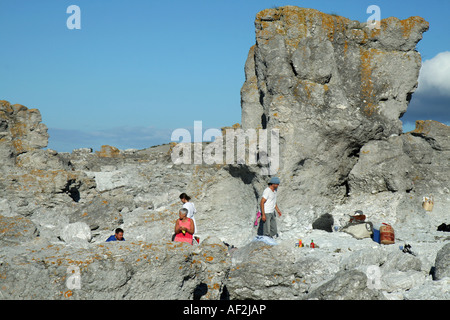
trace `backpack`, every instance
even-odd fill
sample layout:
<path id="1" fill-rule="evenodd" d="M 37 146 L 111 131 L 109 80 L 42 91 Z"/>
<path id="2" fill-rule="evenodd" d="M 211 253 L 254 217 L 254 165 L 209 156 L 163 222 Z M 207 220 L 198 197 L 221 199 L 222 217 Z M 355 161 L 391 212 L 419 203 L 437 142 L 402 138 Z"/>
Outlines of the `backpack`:
<path id="1" fill-rule="evenodd" d="M 342 231 L 350 234 L 353 236 L 358 239 L 362 239 L 371 237 L 373 233 L 373 224 L 370 222 L 365 222 L 366 216 L 362 214 L 362 211 L 356 211 L 357 214 L 353 216 L 350 216 L 350 221 L 340 230 Z"/>
<path id="2" fill-rule="evenodd" d="M 362 221 L 364 222 L 353 222 L 349 223 L 344 227 L 343 227 L 341 231 L 351 234 L 354 237 L 358 239 L 370 238 L 372 236 L 373 232 L 373 224 L 370 222 L 366 222 Z"/>

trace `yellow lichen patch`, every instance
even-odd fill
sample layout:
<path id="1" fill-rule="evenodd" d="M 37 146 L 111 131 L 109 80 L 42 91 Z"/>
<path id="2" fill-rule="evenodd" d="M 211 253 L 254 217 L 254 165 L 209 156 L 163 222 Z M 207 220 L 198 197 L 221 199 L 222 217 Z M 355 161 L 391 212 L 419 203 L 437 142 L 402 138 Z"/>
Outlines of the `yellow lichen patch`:
<path id="1" fill-rule="evenodd" d="M 10 126 L 9 130 L 11 134 L 12 142 L 12 146 L 16 154 L 19 154 L 29 150 L 31 148 L 28 148 L 25 142 L 25 145 L 22 138 L 26 136 L 27 128 L 26 123 L 18 122 L 14 123 Z"/>
<path id="2" fill-rule="evenodd" d="M 281 16 L 280 8 L 267 8 L 269 9 L 265 9 L 257 13 L 256 18 L 256 20 L 261 21 L 272 21 L 279 20 Z"/>
<path id="3" fill-rule="evenodd" d="M 374 28 L 370 30 L 370 38 L 374 38 L 380 35 L 381 34 L 382 26 L 380 21 L 380 28 Z M 382 27 L 385 28 L 385 26 Z"/>
<path id="4" fill-rule="evenodd" d="M 226 131 L 229 130 L 236 130 L 241 129 L 241 125 L 238 123 L 236 123 L 230 127 L 229 126 L 225 127 L 222 127 L 221 130 L 222 135 L 224 136 L 226 135 Z M 196 171 L 198 171 L 198 169 L 201 169 L 197 167 L 196 166 Z"/>
<path id="5" fill-rule="evenodd" d="M 293 6 L 286 6 L 278 9 L 281 13 L 281 16 L 284 23 L 284 28 L 287 30 L 291 30 L 297 36 L 286 39 L 286 44 L 289 46 L 297 47 L 301 39 L 308 36 L 308 32 L 316 23 L 320 23 L 326 36 L 331 41 L 335 41 L 337 33 L 344 33 L 346 29 L 346 25 L 351 21 L 344 17 L 327 14 L 314 9 L 301 8 Z M 286 34 L 289 32 L 285 31 L 283 32 Z"/>
<path id="6" fill-rule="evenodd" d="M 69 290 L 65 292 L 64 293 L 64 297 L 66 298 L 70 298 L 73 294 L 74 293 L 70 290 Z"/>
<path id="7" fill-rule="evenodd" d="M 428 22 L 426 22 L 423 18 L 415 16 L 404 20 L 399 20 L 398 18 L 392 17 L 387 18 L 382 20 L 381 23 L 381 29 L 384 30 L 390 25 L 396 25 L 400 28 L 402 33 L 402 37 L 406 39 L 410 37 L 413 30 L 415 26 L 422 24 L 426 25 L 428 28 Z"/>
<path id="8" fill-rule="evenodd" d="M 344 34 L 346 29 L 346 25 L 348 24 L 349 20 L 346 18 L 339 16 L 330 15 L 321 13 L 322 24 L 322 28 L 327 32 L 327 36 L 330 41 L 334 41 L 337 33 L 341 33 Z"/>
<path id="9" fill-rule="evenodd" d="M 425 121 L 421 120 L 417 120 L 419 121 L 416 121 L 416 125 L 415 129 L 411 132 L 417 133 L 428 134 L 429 132 L 430 131 L 426 130 Z"/>
<path id="10" fill-rule="evenodd" d="M 217 290 L 221 289 L 220 288 L 220 284 L 216 283 L 214 283 L 212 287 L 212 289 Z"/>
<path id="11" fill-rule="evenodd" d="M 423 18 L 419 17 L 411 17 L 407 19 L 403 20 L 399 20 L 398 18 L 394 17 L 390 17 L 380 21 L 379 28 L 364 29 L 364 38 L 362 42 L 363 44 L 370 40 L 379 36 L 381 32 L 393 27 L 399 29 L 399 33 L 401 33 L 402 37 L 406 39 L 410 37 L 413 30 L 415 26 L 420 25 L 426 25 L 428 28 L 428 23 Z M 361 30 L 356 31 L 360 32 Z"/>
<path id="12" fill-rule="evenodd" d="M 348 46 L 349 48 L 348 42 L 349 41 L 345 40 L 344 45 L 344 55 L 346 55 L 348 51 Z"/>
<path id="13" fill-rule="evenodd" d="M 26 106 L 19 104 L 15 104 L 11 106 L 14 112 L 17 113 L 21 111 L 26 111 L 24 112 L 28 111 L 28 108 Z M 34 110 L 36 110 L 35 108 Z"/>
<path id="14" fill-rule="evenodd" d="M 425 134 L 426 135 L 430 133 L 432 126 L 432 125 L 444 127 L 448 127 L 446 125 L 436 121 L 432 120 L 417 120 L 415 129 L 412 131 L 410 132 L 415 133 Z"/>
<path id="15" fill-rule="evenodd" d="M 372 62 L 375 56 L 381 53 L 381 51 L 374 49 L 366 49 L 362 47 L 360 48 L 361 64 L 361 95 L 363 106 L 363 110 L 366 115 L 370 116 L 377 112 L 379 107 L 377 103 L 376 94 L 374 90 L 374 86 L 372 77 L 373 67 Z"/>
<path id="16" fill-rule="evenodd" d="M 176 142 L 170 142 L 169 145 L 168 155 L 171 155 L 173 151 L 173 150 L 177 144 Z"/>
<path id="17" fill-rule="evenodd" d="M 29 229 L 26 229 L 26 226 L 31 226 L 32 224 L 31 220 L 20 216 L 14 217 L 7 217 L 0 215 L 0 237 L 20 237 L 24 235 L 23 233 L 27 233 Z"/>
<path id="18" fill-rule="evenodd" d="M 100 151 L 96 151 L 97 156 L 102 157 L 106 157 L 115 158 L 120 156 L 120 150 L 117 148 L 112 146 L 106 145 L 102 145 L 101 149 Z"/>
<path id="19" fill-rule="evenodd" d="M 9 114 L 13 113 L 13 110 L 10 103 L 8 101 L 4 100 L 0 100 L 0 110 L 4 110 L 5 111 Z"/>
<path id="20" fill-rule="evenodd" d="M 411 34 L 413 28 L 418 24 L 422 24 L 427 23 L 423 18 L 419 17 L 415 16 L 417 17 L 411 17 L 407 19 L 399 21 L 401 25 L 403 33 L 403 37 L 405 38 L 409 38 Z"/>
<path id="21" fill-rule="evenodd" d="M 25 123 L 17 122 L 16 122 L 9 128 L 11 135 L 13 139 L 15 138 L 24 136 L 27 130 L 27 127 Z"/>

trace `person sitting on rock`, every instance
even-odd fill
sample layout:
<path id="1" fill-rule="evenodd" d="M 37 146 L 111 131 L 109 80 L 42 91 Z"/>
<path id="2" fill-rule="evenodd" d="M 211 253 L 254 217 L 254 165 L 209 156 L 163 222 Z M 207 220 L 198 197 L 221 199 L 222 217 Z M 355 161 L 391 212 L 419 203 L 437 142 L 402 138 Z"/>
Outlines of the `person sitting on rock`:
<path id="1" fill-rule="evenodd" d="M 117 228 L 115 231 L 115 234 L 110 236 L 106 241 L 106 242 L 117 241 L 125 241 L 125 240 L 123 236 L 124 232 L 121 228 Z"/>
<path id="2" fill-rule="evenodd" d="M 195 230 L 193 220 L 187 217 L 188 211 L 186 208 L 181 208 L 179 212 L 179 219 L 177 219 L 175 227 L 175 236 L 174 241 L 181 242 L 186 242 L 192 244 L 193 242 L 193 235 Z"/>

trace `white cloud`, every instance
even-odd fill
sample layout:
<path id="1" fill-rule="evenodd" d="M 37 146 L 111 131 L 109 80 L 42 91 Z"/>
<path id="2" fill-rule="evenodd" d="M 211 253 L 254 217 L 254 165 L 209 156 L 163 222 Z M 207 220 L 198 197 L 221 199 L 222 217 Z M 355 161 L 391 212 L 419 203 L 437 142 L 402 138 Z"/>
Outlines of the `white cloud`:
<path id="1" fill-rule="evenodd" d="M 440 53 L 433 58 L 429 60 L 424 61 L 420 72 L 419 81 L 419 86 L 417 92 L 423 93 L 428 92 L 435 92 L 442 95 L 446 96 L 450 96 L 450 51 Z"/>
<path id="2" fill-rule="evenodd" d="M 434 120 L 449 125 L 450 121 L 450 51 L 440 53 L 433 58 L 429 60 L 424 61 L 420 72 L 418 88 L 412 97 L 408 110 L 402 119 L 405 132 L 414 129 L 416 120 Z"/>

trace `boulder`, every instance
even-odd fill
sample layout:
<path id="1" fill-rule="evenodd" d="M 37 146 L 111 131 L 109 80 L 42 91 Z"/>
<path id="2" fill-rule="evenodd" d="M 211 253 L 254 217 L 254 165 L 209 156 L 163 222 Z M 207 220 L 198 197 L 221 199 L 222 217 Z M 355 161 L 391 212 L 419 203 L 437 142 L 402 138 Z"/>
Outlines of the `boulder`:
<path id="1" fill-rule="evenodd" d="M 60 238 L 68 244 L 80 243 L 84 244 L 89 242 L 92 238 L 91 231 L 90 227 L 86 223 L 82 222 L 74 222 L 76 223 L 71 223 L 63 227 L 61 231 Z"/>
<path id="2" fill-rule="evenodd" d="M 38 109 L 29 109 L 23 105 L 17 104 L 12 105 L 8 102 L 3 100 L 0 103 L 0 159 L 5 160 L 12 159 L 21 154 L 46 147 L 48 143 L 48 135 L 46 125 L 41 122 L 42 120 L 41 115 Z"/>
<path id="3" fill-rule="evenodd" d="M 322 285 L 313 291 L 308 295 L 307 299 L 316 300 L 383 300 L 384 298 L 383 294 L 378 290 L 369 288 L 367 275 L 361 271 L 351 270 L 346 271 L 341 271 L 334 276 L 336 277 Z"/>
<path id="4" fill-rule="evenodd" d="M 446 277 L 450 277 L 450 243 L 447 243 L 441 248 L 437 254 L 435 262 L 435 276 L 436 280 L 440 280 Z"/>
<path id="5" fill-rule="evenodd" d="M 336 262 L 333 256 L 314 255 L 310 249 L 298 249 L 293 252 L 294 246 L 287 246 L 286 242 L 276 246 L 269 245 L 262 241 L 253 241 L 245 246 L 238 248 L 232 255 L 232 265 L 226 285 L 231 299 L 244 300 L 249 299 L 254 300 L 269 299 L 285 299 L 289 300 L 296 299 L 304 299 L 307 295 L 310 289 L 316 284 L 325 280 L 336 272 Z"/>
<path id="6" fill-rule="evenodd" d="M 391 191 L 395 192 L 400 191 L 407 192 L 413 190 L 413 182 L 411 174 L 413 172 L 411 159 L 403 152 L 403 140 L 400 136 L 392 137 L 385 141 L 372 141 L 364 145 L 361 149 L 358 161 L 349 174 L 349 185 L 350 191 L 354 194 L 361 193 L 377 193 L 385 191 Z"/>
<path id="7" fill-rule="evenodd" d="M 321 215 L 319 218 L 314 221 L 312 225 L 313 229 L 323 230 L 328 232 L 332 232 L 333 230 L 334 220 L 332 215 L 328 213 Z"/>
<path id="8" fill-rule="evenodd" d="M 83 248 L 71 246 L 52 244 L 40 241 L 34 243 L 27 248 L 17 248 L 14 255 L 6 255 L 1 257 L 0 269 L 2 290 L 0 295 L 4 299 L 73 300 L 111 299 L 122 300 L 199 299 L 219 299 L 224 289 L 223 283 L 226 277 L 229 263 L 225 246 L 218 243 L 203 244 L 195 248 L 184 243 L 161 242 L 152 244 L 144 242 L 113 242 L 94 245 L 90 244 Z"/>

